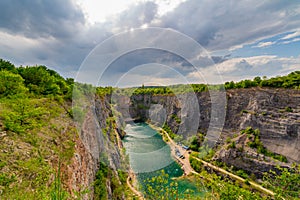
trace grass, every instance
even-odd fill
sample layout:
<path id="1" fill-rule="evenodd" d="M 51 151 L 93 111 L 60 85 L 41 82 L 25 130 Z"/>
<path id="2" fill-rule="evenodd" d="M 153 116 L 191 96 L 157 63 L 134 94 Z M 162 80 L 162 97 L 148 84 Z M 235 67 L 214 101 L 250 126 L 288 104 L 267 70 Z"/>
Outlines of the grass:
<path id="1" fill-rule="evenodd" d="M 35 122 L 29 125 L 24 131 L 17 133 L 4 128 L 6 135 L 1 139 L 0 148 L 0 189 L 2 190 L 1 199 L 48 199 L 53 196 L 52 199 L 61 199 L 62 195 L 56 195 L 58 198 L 54 198 L 53 193 L 50 189 L 53 182 L 56 186 L 65 187 L 62 181 L 57 175 L 54 170 L 57 166 L 56 161 L 60 156 L 62 160 L 61 165 L 68 165 L 74 154 L 75 140 L 77 136 L 77 130 L 71 119 L 60 104 L 52 99 L 44 98 L 38 99 L 30 99 L 29 103 L 33 106 L 47 111 L 45 115 L 39 115 L 38 118 L 34 118 Z M 13 101 L 5 100 L 2 99 L 1 109 L 10 109 Z M 0 125 L 5 117 L 2 111 L 0 119 Z M 37 122 L 42 124 L 37 126 L 36 123 Z M 55 180 L 52 179 L 54 174 Z"/>

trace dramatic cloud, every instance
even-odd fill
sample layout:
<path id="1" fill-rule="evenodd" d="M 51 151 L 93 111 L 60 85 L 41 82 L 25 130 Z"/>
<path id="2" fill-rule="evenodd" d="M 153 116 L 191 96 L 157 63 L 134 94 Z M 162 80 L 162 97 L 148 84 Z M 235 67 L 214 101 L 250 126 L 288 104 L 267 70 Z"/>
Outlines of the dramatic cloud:
<path id="1" fill-rule="evenodd" d="M 137 28 L 146 23 L 149 23 L 155 16 L 157 8 L 155 3 L 151 2 L 140 3 L 135 5 L 135 7 L 126 10 L 119 15 L 114 16 L 108 21 L 91 25 L 86 22 L 83 14 L 79 7 L 70 0 L 63 3 L 57 0 L 53 1 L 29 1 L 16 0 L 12 1 L 1 1 L 0 6 L 6 10 L 0 13 L 0 47 L 10 46 L 7 48 L 0 48 L 0 54 L 3 58 L 11 60 L 17 64 L 45 64 L 60 71 L 67 76 L 71 74 L 68 72 L 78 68 L 83 60 L 94 47 L 115 33 L 126 31 L 132 28 Z"/>
<path id="2" fill-rule="evenodd" d="M 299 58 L 287 58 L 280 55 L 268 56 L 242 56 L 238 58 L 230 57 L 236 49 L 242 49 L 247 44 L 257 44 L 258 49 L 251 50 L 267 50 L 282 45 L 286 46 L 299 41 L 300 31 L 300 4 L 296 1 L 232 1 L 226 2 L 219 0 L 212 1 L 208 0 L 177 0 L 175 4 L 164 0 L 146 1 L 138 1 L 120 13 L 109 16 L 100 22 L 90 23 L 84 10 L 79 5 L 77 0 L 66 0 L 62 2 L 58 0 L 2 0 L 0 4 L 2 10 L 0 14 L 0 57 L 9 60 L 18 65 L 29 65 L 42 64 L 54 69 L 66 76 L 75 76 L 79 67 L 88 54 L 99 44 L 108 38 L 123 31 L 129 31 L 135 28 L 151 26 L 173 29 L 186 34 L 202 45 L 210 52 L 219 52 L 224 50 L 224 54 L 219 56 L 212 56 L 211 59 L 216 63 L 223 75 L 235 79 L 243 75 L 280 73 L 299 68 Z M 179 56 L 158 50 L 148 51 L 139 50 L 122 56 L 112 64 L 109 74 L 117 74 L 121 75 L 135 66 L 151 63 L 158 63 L 172 67 L 183 75 L 192 77 L 193 71 L 190 64 Z M 193 61 L 198 60 L 204 71 L 208 73 L 210 68 L 201 55 L 195 55 Z M 193 51 L 187 47 L 178 45 L 178 48 L 187 51 Z M 276 41 L 264 40 L 279 35 Z M 181 41 L 173 41 L 172 45 L 177 46 Z M 260 64 L 254 63 L 256 59 L 261 59 Z M 161 65 L 156 65 L 157 70 L 160 70 Z M 166 77 L 156 77 L 161 80 Z M 138 79 L 136 73 L 134 79 Z M 266 62 L 262 62 L 265 58 Z"/>
<path id="3" fill-rule="evenodd" d="M 197 0 L 190 0 L 180 5 L 171 13 L 163 17 L 156 25 L 173 28 L 189 35 L 198 41 L 202 45 L 211 50 L 229 49 L 232 47 L 243 44 L 250 43 L 281 33 L 298 28 L 300 25 L 300 15 L 299 10 L 300 4 L 295 1 L 284 2 L 282 1 L 261 1 L 257 0 L 251 1 L 228 1 L 215 0 L 217 1 L 204 0 L 200 2 Z"/>
<path id="4" fill-rule="evenodd" d="M 79 7 L 70 0 L 67 0 L 62 3 L 60 0 L 43 1 L 37 0 L 4 0 L 0 2 L 0 7 L 2 8 L 0 14 L 0 30 L 6 31 L 13 34 L 21 34 L 26 36 L 30 38 L 47 37 L 64 38 L 69 37 L 74 35 L 84 23 L 84 16 L 82 12 Z"/>

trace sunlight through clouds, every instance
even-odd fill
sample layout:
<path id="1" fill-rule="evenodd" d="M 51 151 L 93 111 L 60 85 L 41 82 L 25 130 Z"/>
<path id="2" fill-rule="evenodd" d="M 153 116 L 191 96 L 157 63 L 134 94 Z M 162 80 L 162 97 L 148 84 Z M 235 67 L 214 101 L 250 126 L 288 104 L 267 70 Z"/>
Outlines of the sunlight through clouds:
<path id="1" fill-rule="evenodd" d="M 235 80 L 245 76 L 251 76 L 249 69 L 260 69 L 254 66 L 261 66 L 260 73 L 264 75 L 281 74 L 292 69 L 300 69 L 297 58 L 300 53 L 299 45 L 300 39 L 300 3 L 296 1 L 288 1 L 284 3 L 277 1 L 262 1 L 258 0 L 248 1 L 225 2 L 221 0 L 202 0 L 200 4 L 198 0 L 71 0 L 67 0 L 63 3 L 59 0 L 33 0 L 29 1 L 17 0 L 10 1 L 0 1 L 0 7 L 4 8 L 0 14 L 0 54 L 2 59 L 6 59 L 17 65 L 29 65 L 41 64 L 61 72 L 64 77 L 73 76 L 89 53 L 98 45 L 112 36 L 131 30 L 141 29 L 145 30 L 154 27 L 169 29 L 187 35 L 204 47 L 211 55 L 216 64 L 220 66 L 227 77 Z M 130 59 L 121 59 L 123 63 L 119 62 L 121 73 L 126 67 L 136 63 L 145 64 L 149 61 L 162 61 L 185 74 L 190 73 L 192 67 L 186 63 L 164 53 L 159 55 L 154 52 L 149 52 Z M 260 64 L 255 64 L 254 60 L 265 57 L 268 61 L 265 67 Z M 180 45 L 180 41 L 171 41 L 172 45 L 178 46 L 184 51 L 190 52 L 192 50 Z M 204 63 L 200 63 L 204 71 L 210 68 Z M 232 70 L 236 76 L 230 76 L 225 72 Z M 112 74 L 118 74 L 120 71 L 116 70 Z M 197 59 L 196 55 L 193 60 Z"/>
<path id="2" fill-rule="evenodd" d="M 75 0 L 78 5 L 82 8 L 86 17 L 89 22 L 89 23 L 93 24 L 101 22 L 105 22 L 107 20 L 111 17 L 120 13 L 127 9 L 131 6 L 136 5 L 139 3 L 144 3 L 147 1 L 143 0 L 111 0 L 107 1 L 95 0 Z M 185 1 L 186 0 L 155 0 L 154 3 L 158 5 L 158 10 L 157 12 L 158 16 L 162 16 L 176 8 L 179 4 Z"/>

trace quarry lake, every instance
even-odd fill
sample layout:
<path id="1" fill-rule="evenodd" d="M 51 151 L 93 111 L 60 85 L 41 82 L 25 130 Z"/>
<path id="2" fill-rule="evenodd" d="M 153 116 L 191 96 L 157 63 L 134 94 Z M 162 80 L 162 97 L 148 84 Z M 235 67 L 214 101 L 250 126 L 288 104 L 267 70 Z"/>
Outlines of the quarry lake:
<path id="1" fill-rule="evenodd" d="M 167 188 L 171 183 L 176 181 L 178 184 L 178 195 L 180 196 L 188 192 L 193 196 L 200 196 L 204 193 L 201 191 L 197 191 L 197 184 L 199 187 L 199 184 L 189 180 L 185 178 L 181 178 L 178 180 L 174 180 L 174 178 L 182 176 L 183 172 L 179 164 L 175 162 L 171 156 L 171 150 L 169 146 L 164 142 L 161 135 L 155 130 L 151 128 L 148 124 L 144 123 L 133 123 L 131 124 L 127 124 L 125 129 L 126 135 L 123 141 L 126 151 L 129 156 L 130 165 L 132 169 L 136 175 L 138 181 L 143 191 L 146 187 L 149 182 L 149 180 L 156 176 L 161 175 L 161 169 L 168 175 L 168 184 L 165 184 Z"/>

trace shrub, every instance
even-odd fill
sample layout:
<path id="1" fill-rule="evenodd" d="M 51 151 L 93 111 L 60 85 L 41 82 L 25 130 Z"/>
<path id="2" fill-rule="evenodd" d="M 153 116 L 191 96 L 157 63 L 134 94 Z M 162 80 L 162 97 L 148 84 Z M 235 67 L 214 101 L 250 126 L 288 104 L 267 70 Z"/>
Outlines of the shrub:
<path id="1" fill-rule="evenodd" d="M 249 176 L 245 171 L 240 169 L 241 170 L 236 171 L 236 174 L 241 177 L 245 179 L 247 179 Z"/>
<path id="2" fill-rule="evenodd" d="M 229 136 L 226 140 L 226 142 L 227 144 L 231 142 L 231 138 Z"/>
<path id="3" fill-rule="evenodd" d="M 234 148 L 232 149 L 236 148 L 236 145 L 234 141 L 227 147 L 230 148 Z"/>
<path id="4" fill-rule="evenodd" d="M 241 113 L 249 113 L 249 111 L 247 110 L 242 110 Z"/>
<path id="5" fill-rule="evenodd" d="M 288 106 L 289 107 L 285 107 L 285 111 L 288 112 L 293 112 L 293 109 L 292 108 Z"/>

